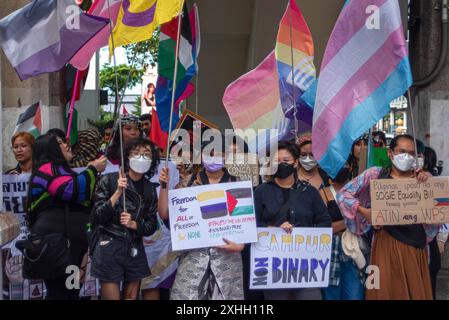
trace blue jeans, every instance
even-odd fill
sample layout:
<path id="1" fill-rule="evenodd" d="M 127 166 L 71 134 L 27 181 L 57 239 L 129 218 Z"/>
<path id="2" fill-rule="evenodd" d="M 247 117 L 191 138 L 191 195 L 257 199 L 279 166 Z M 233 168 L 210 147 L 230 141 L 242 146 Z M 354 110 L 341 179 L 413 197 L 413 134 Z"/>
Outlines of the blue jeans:
<path id="1" fill-rule="evenodd" d="M 361 282 L 358 268 L 354 264 L 351 260 L 347 262 L 341 262 L 341 273 L 340 282 L 338 286 L 329 285 L 329 287 L 322 289 L 323 297 L 324 300 L 364 300 L 364 293 L 365 289 Z"/>

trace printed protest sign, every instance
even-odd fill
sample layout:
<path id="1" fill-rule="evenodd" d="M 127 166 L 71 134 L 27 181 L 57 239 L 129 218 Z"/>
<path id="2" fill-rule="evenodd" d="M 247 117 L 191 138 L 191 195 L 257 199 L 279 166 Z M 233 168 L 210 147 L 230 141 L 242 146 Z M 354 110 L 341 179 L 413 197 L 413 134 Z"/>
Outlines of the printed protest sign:
<path id="1" fill-rule="evenodd" d="M 258 159 L 256 154 L 237 154 L 231 159 L 226 159 L 226 167 L 229 173 L 234 176 L 238 177 L 242 181 L 251 181 L 253 186 L 254 187 L 258 186 L 260 178 L 259 173 Z"/>
<path id="2" fill-rule="evenodd" d="M 370 185 L 371 197 L 371 212 L 373 225 L 394 225 L 417 224 L 425 223 L 428 224 L 441 224 L 449 222 L 449 181 L 448 177 L 438 177 L 429 179 L 424 183 L 418 184 L 416 179 L 392 179 L 372 180 Z"/>
<path id="3" fill-rule="evenodd" d="M 282 228 L 258 228 L 258 242 L 251 244 L 250 277 L 250 289 L 286 289 L 301 288 L 324 287 L 328 287 L 331 254 L 332 248 L 332 228 L 294 228 L 291 234 L 287 234 Z"/>
<path id="4" fill-rule="evenodd" d="M 252 185 L 251 181 L 238 182 L 206 185 L 173 190 L 169 190 L 169 206 L 170 226 L 173 250 L 182 250 L 225 245 L 224 238 L 237 243 L 249 243 L 257 241 L 256 222 L 253 200 Z"/>

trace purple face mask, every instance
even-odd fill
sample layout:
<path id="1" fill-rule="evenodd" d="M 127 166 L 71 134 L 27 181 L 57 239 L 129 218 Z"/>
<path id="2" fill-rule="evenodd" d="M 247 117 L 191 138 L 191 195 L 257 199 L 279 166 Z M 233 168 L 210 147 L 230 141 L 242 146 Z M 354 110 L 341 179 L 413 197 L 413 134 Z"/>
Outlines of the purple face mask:
<path id="1" fill-rule="evenodd" d="M 221 157 L 210 157 L 206 159 L 203 159 L 202 163 L 204 168 L 208 171 L 211 172 L 216 172 L 222 169 L 223 169 L 224 165 L 223 158 Z"/>

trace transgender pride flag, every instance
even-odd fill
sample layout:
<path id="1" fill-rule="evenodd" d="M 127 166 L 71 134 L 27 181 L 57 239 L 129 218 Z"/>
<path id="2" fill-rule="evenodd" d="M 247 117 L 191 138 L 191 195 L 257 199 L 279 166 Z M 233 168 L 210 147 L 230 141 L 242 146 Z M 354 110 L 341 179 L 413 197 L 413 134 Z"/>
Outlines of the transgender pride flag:
<path id="1" fill-rule="evenodd" d="M 404 94 L 413 82 L 398 0 L 359 0 L 349 2 L 340 14 L 327 46 L 321 69 L 313 118 L 313 152 L 321 167 L 330 175 L 334 177 L 345 163 L 354 141 L 371 127 L 389 111 L 389 105 L 392 100 Z M 367 7 L 373 5 L 379 7 L 379 19 L 380 25 L 374 29 L 368 28 L 366 21 L 371 17 L 365 13 Z"/>

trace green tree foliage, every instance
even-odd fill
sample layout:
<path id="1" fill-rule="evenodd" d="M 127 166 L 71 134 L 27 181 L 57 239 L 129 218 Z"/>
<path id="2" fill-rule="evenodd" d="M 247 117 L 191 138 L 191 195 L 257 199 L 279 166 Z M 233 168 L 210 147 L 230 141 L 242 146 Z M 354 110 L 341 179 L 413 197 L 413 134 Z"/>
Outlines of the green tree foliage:
<path id="1" fill-rule="evenodd" d="M 141 96 L 137 97 L 136 98 L 136 99 L 133 106 L 134 106 L 135 110 L 134 113 L 136 116 L 140 116 L 142 114 L 141 105 L 142 107 L 141 102 Z"/>

